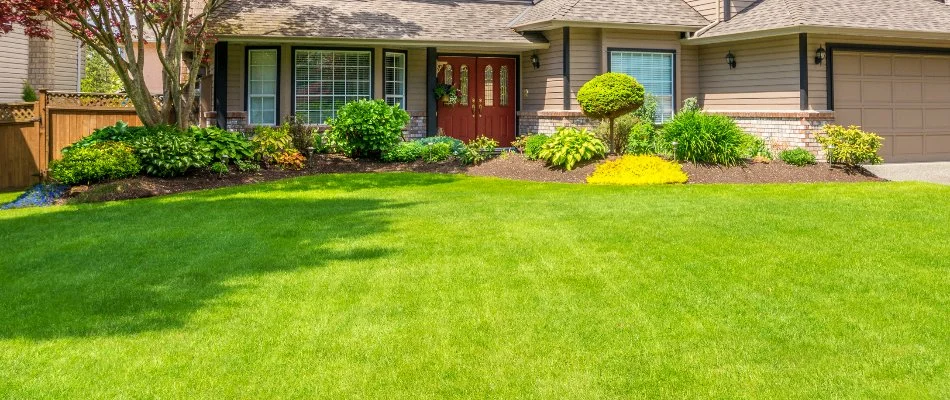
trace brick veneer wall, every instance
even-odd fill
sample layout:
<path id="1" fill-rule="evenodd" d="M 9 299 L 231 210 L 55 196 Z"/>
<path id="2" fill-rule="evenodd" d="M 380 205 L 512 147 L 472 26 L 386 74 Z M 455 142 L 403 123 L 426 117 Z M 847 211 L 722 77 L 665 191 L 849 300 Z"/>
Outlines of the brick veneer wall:
<path id="1" fill-rule="evenodd" d="M 593 129 L 598 123 L 584 116 L 580 111 L 543 111 L 539 112 L 518 112 L 518 134 L 523 135 L 535 133 L 553 134 L 557 128 L 566 126 Z"/>
<path id="2" fill-rule="evenodd" d="M 824 154 L 820 146 L 815 140 L 815 133 L 821 130 L 824 125 L 835 122 L 833 112 L 724 112 L 708 111 L 712 113 L 724 115 L 732 117 L 742 129 L 763 139 L 775 154 L 785 149 L 804 148 L 817 156 L 819 160 L 824 161 Z"/>

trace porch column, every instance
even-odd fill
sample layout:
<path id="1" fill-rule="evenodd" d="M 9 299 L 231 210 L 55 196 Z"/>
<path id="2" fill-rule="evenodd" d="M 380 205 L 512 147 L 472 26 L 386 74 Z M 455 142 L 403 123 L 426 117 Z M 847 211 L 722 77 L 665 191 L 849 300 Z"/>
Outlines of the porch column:
<path id="1" fill-rule="evenodd" d="M 430 137 L 438 135 L 437 116 L 437 103 L 433 96 L 437 83 L 437 48 L 429 46 L 426 50 L 426 92 L 424 93 L 426 100 L 426 136 Z"/>
<path id="2" fill-rule="evenodd" d="M 216 113 L 217 122 L 218 128 L 227 129 L 227 82 L 228 72 L 227 68 L 228 60 L 228 43 L 223 40 L 215 44 L 213 88 L 213 109 Z"/>

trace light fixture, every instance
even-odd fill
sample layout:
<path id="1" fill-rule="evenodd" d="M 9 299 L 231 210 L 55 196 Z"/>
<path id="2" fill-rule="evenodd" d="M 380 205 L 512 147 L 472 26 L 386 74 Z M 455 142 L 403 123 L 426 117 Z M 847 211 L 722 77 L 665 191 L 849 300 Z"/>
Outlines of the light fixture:
<path id="1" fill-rule="evenodd" d="M 737 65 L 736 58 L 734 54 L 730 50 L 726 56 L 726 59 L 728 64 L 731 69 L 735 69 Z"/>
<path id="2" fill-rule="evenodd" d="M 822 64 L 826 56 L 826 50 L 822 47 L 824 46 L 820 46 L 817 50 L 816 52 L 815 59 L 815 64 L 818 65 Z"/>
<path id="3" fill-rule="evenodd" d="M 539 69 L 541 64 L 540 63 L 540 59 L 536 52 L 531 57 L 531 63 L 534 68 L 535 69 Z"/>

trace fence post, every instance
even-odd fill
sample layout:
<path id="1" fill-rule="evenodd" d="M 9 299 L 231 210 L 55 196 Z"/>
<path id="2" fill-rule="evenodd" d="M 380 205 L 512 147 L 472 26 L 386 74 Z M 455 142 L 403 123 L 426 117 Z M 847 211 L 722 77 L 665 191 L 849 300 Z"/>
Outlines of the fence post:
<path id="1" fill-rule="evenodd" d="M 38 99 L 34 104 L 35 108 L 35 115 L 37 119 L 36 127 L 40 140 L 40 153 L 38 156 L 38 166 L 42 177 L 46 175 L 48 168 L 48 164 L 52 157 L 50 153 L 51 143 L 51 138 L 49 138 L 47 104 L 47 89 L 40 89 Z"/>

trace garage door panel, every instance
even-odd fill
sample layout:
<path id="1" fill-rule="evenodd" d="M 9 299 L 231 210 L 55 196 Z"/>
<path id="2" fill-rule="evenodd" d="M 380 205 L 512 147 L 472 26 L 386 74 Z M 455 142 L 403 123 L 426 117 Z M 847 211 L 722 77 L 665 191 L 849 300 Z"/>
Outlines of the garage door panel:
<path id="1" fill-rule="evenodd" d="M 846 126 L 853 125 L 862 125 L 862 109 L 858 108 L 837 108 L 835 112 L 836 120 L 838 124 Z"/>
<path id="2" fill-rule="evenodd" d="M 924 119 L 923 110 L 919 109 L 896 109 L 893 114 L 893 128 L 898 129 L 913 129 L 920 130 L 924 128 Z"/>
<path id="3" fill-rule="evenodd" d="M 861 99 L 863 104 L 886 103 L 893 103 L 892 82 L 868 81 L 864 81 L 861 86 Z"/>
<path id="4" fill-rule="evenodd" d="M 923 88 L 922 82 L 895 82 L 893 85 L 893 101 L 899 103 L 905 103 L 909 102 L 916 103 L 921 103 L 923 96 Z"/>
<path id="5" fill-rule="evenodd" d="M 950 134 L 943 134 L 945 135 L 928 136 L 926 137 L 925 144 L 928 153 L 933 153 L 950 154 Z"/>
<path id="6" fill-rule="evenodd" d="M 922 59 L 918 56 L 898 56 L 893 59 L 894 72 L 894 76 L 903 77 L 919 77 L 922 73 Z"/>
<path id="7" fill-rule="evenodd" d="M 840 53 L 834 55 L 835 70 L 836 74 L 839 73 L 843 76 L 847 75 L 860 76 L 861 74 L 861 58 L 859 54 L 849 53 Z"/>
<path id="8" fill-rule="evenodd" d="M 898 156 L 905 155 L 918 155 L 923 154 L 923 136 L 916 135 L 912 136 L 891 136 L 893 144 L 893 154 Z"/>
<path id="9" fill-rule="evenodd" d="M 861 126 L 868 130 L 884 130 L 884 132 L 890 132 L 893 127 L 893 109 L 868 108 L 862 111 L 862 122 Z"/>
<path id="10" fill-rule="evenodd" d="M 841 81 L 836 83 L 835 98 L 835 104 L 846 105 L 861 104 L 861 81 Z"/>
<path id="11" fill-rule="evenodd" d="M 862 70 L 862 74 L 865 76 L 893 76 L 892 61 L 892 56 L 864 55 L 861 60 Z"/>
<path id="12" fill-rule="evenodd" d="M 945 109 L 928 109 L 924 111 L 924 124 L 927 129 L 936 130 L 943 130 L 950 131 L 950 108 Z"/>
<path id="13" fill-rule="evenodd" d="M 922 69 L 924 77 L 950 77 L 950 58 L 939 58 L 927 57 L 923 59 Z"/>
<path id="14" fill-rule="evenodd" d="M 923 87 L 922 96 L 924 102 L 932 102 L 948 104 L 950 100 L 948 93 L 950 93 L 950 81 L 946 82 L 930 82 L 928 81 L 926 86 Z"/>

